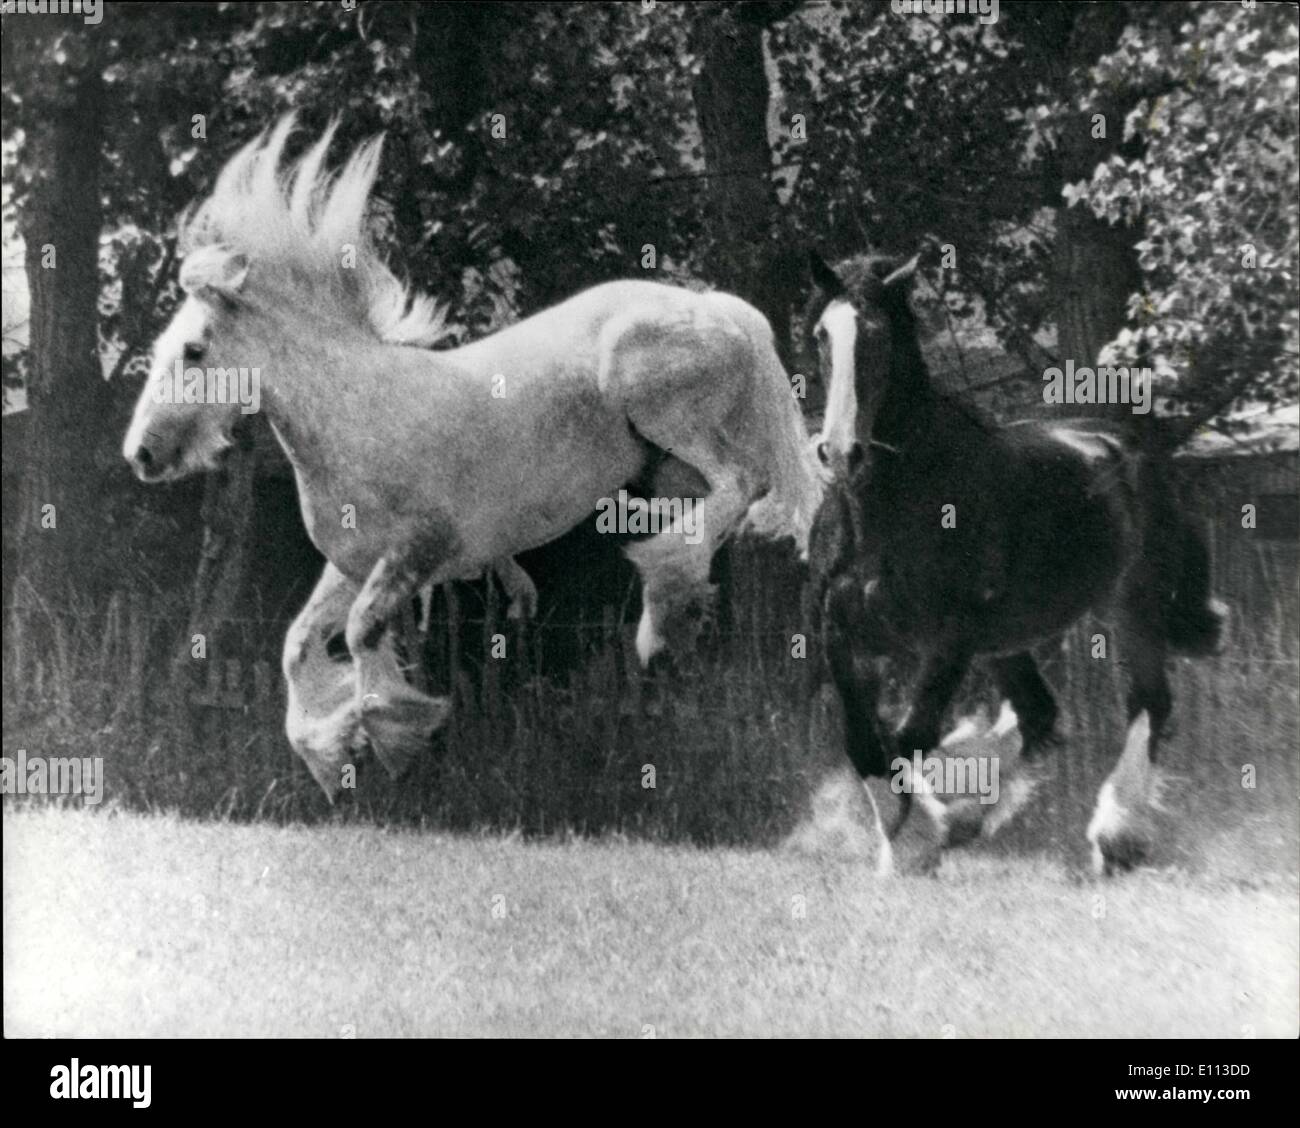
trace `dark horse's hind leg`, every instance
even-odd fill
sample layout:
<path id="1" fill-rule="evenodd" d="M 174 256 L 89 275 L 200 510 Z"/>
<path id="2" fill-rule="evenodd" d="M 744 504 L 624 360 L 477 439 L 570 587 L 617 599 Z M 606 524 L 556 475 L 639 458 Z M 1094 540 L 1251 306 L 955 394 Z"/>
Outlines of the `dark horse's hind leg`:
<path id="1" fill-rule="evenodd" d="M 1152 634 L 1130 626 L 1123 640 L 1126 672 L 1129 680 L 1129 690 L 1126 698 L 1127 716 L 1130 725 L 1144 710 L 1150 717 L 1152 750 L 1151 757 L 1154 762 L 1157 743 L 1164 733 L 1172 708 L 1172 695 L 1166 672 L 1166 644 Z"/>
<path id="2" fill-rule="evenodd" d="M 1157 801 L 1154 767 L 1159 741 L 1165 730 L 1172 707 L 1172 697 L 1166 673 L 1166 644 L 1140 602 L 1127 608 L 1124 647 L 1125 665 L 1130 684 L 1127 699 L 1128 729 L 1122 756 L 1102 786 L 1086 836 L 1092 848 L 1094 870 L 1106 874 L 1131 868 L 1147 859 L 1156 831 L 1150 814 Z"/>
<path id="3" fill-rule="evenodd" d="M 1056 741 L 1055 724 L 1059 713 L 1053 694 L 1043 678 L 1033 657 L 1027 651 L 993 659 L 992 666 L 1001 693 L 1011 704 L 1016 713 L 1023 741 L 1022 760 L 1029 762 L 1037 758 Z"/>

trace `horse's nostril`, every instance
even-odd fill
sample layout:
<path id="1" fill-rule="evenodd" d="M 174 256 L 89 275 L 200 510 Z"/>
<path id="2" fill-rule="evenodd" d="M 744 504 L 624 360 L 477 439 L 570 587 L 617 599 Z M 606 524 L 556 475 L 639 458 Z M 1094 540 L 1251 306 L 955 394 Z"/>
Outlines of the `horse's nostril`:
<path id="1" fill-rule="evenodd" d="M 819 459 L 824 465 L 828 465 L 830 460 L 828 445 L 824 442 L 819 442 L 816 449 Z"/>
<path id="2" fill-rule="evenodd" d="M 865 454 L 862 444 L 858 442 L 854 442 L 849 450 L 848 459 L 848 464 L 851 469 L 855 469 L 862 464 Z"/>
<path id="3" fill-rule="evenodd" d="M 147 447 L 141 446 L 137 451 L 135 457 L 136 461 L 142 466 L 148 466 L 152 460 L 152 456 Z"/>

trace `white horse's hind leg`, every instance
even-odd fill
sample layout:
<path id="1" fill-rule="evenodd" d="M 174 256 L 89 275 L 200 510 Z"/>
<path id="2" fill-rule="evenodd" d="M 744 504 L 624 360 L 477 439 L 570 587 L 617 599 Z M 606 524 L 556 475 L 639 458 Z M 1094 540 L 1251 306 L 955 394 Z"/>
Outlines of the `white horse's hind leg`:
<path id="1" fill-rule="evenodd" d="M 735 530 L 757 494 L 753 478 L 744 467 L 718 458 L 715 450 L 706 450 L 702 444 L 678 443 L 673 454 L 698 470 L 710 488 L 704 500 L 682 499 L 684 505 L 692 506 L 665 531 L 627 548 L 627 556 L 636 564 L 643 580 L 643 610 L 636 641 L 639 658 L 644 665 L 665 646 L 684 652 L 693 644 L 700 625 L 696 613 L 712 594 L 708 579 L 712 559 L 719 545 Z"/>
<path id="2" fill-rule="evenodd" d="M 1154 840 L 1151 811 L 1157 802 L 1155 772 L 1150 760 L 1151 726 L 1149 714 L 1143 710 L 1134 720 L 1128 730 L 1124 750 L 1118 763 L 1101 787 L 1096 807 L 1086 833 L 1091 848 L 1093 870 L 1099 874 L 1110 874 L 1118 870 L 1129 869 L 1145 859 Z"/>
<path id="3" fill-rule="evenodd" d="M 342 770 L 363 743 L 355 697 L 355 668 L 349 657 L 339 661 L 328 655 L 328 641 L 342 630 L 359 589 L 329 563 L 307 603 L 291 625 L 285 639 L 282 666 L 287 686 L 286 731 L 291 745 L 332 803 L 342 785 Z"/>
<path id="4" fill-rule="evenodd" d="M 492 568 L 501 584 L 509 601 L 507 615 L 509 619 L 529 620 L 535 617 L 538 604 L 538 595 L 536 587 L 527 573 L 513 557 L 502 557 L 493 561 Z"/>
<path id="5" fill-rule="evenodd" d="M 770 329 L 760 314 L 735 298 L 682 294 L 672 312 L 660 308 L 631 310 L 608 323 L 602 335 L 599 383 L 604 393 L 619 403 L 635 433 L 699 475 L 708 487 L 708 497 L 694 504 L 689 519 L 627 550 L 643 577 L 644 610 L 637 637 L 638 654 L 644 664 L 663 647 L 683 648 L 693 642 L 699 626 L 688 613 L 708 594 L 709 562 L 721 541 L 735 529 L 755 501 L 767 491 L 772 474 L 771 429 L 755 403 L 759 397 L 777 395 L 770 366 L 780 366 L 771 347 Z"/>

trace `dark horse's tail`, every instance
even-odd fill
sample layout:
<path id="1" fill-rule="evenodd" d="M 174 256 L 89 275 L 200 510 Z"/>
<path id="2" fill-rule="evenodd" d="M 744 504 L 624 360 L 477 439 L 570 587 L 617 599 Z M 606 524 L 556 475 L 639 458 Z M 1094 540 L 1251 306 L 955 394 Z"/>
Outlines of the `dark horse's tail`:
<path id="1" fill-rule="evenodd" d="M 1223 634 L 1227 616 L 1227 606 L 1212 595 L 1210 560 L 1205 541 L 1197 529 L 1184 520 L 1177 530 L 1178 541 L 1173 556 L 1175 571 L 1173 587 L 1165 616 L 1166 638 L 1171 649 L 1190 656 L 1204 656 L 1218 653 L 1223 647 Z"/>

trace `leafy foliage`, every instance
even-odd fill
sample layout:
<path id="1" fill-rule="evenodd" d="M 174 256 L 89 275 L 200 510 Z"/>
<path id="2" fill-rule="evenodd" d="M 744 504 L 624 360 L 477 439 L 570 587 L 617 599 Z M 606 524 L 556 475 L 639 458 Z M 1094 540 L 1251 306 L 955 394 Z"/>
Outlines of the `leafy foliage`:
<path id="1" fill-rule="evenodd" d="M 1146 356 L 1165 381 L 1159 390 L 1204 417 L 1216 416 L 1238 401 L 1292 402 L 1298 391 L 1297 342 L 1300 338 L 1300 254 L 1297 83 L 1298 35 L 1295 9 L 1281 4 L 1253 10 L 1202 2 L 1174 32 L 1159 24 L 1129 26 L 1117 50 L 1097 65 L 1097 82 L 1127 85 L 1139 74 L 1143 85 L 1163 88 L 1161 93 L 1142 97 L 1124 122 L 1124 136 L 1142 141 L 1142 159 L 1111 158 L 1068 194 L 1113 223 L 1141 224 L 1144 237 L 1137 243 L 1145 286 L 1130 302 L 1131 326 L 1121 331 L 1109 353 L 1116 364 L 1136 355 Z"/>

